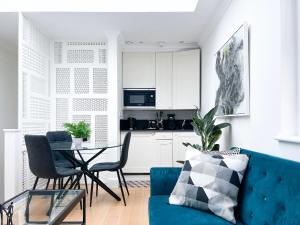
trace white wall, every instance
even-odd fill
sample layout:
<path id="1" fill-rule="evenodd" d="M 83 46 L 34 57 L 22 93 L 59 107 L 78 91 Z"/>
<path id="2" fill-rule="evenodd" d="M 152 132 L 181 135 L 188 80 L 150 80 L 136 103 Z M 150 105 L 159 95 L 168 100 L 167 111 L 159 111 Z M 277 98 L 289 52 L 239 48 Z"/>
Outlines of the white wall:
<path id="1" fill-rule="evenodd" d="M 218 86 L 218 81 L 215 70 L 215 53 L 241 25 L 245 22 L 249 23 L 250 45 L 250 117 L 236 117 L 225 120 L 232 123 L 232 128 L 227 130 L 221 142 L 223 149 L 232 146 L 236 146 L 278 156 L 295 160 L 300 161 L 300 152 L 299 145 L 295 144 L 281 144 L 275 138 L 280 132 L 280 96 L 281 98 L 280 69 L 281 56 L 280 51 L 280 0 L 233 0 L 223 17 L 205 42 L 201 43 L 202 49 L 202 88 L 201 93 L 202 101 L 202 112 L 207 112 L 214 104 L 216 89 Z"/>
<path id="2" fill-rule="evenodd" d="M 3 183 L 4 177 L 4 165 L 2 160 L 4 157 L 4 150 L 3 129 L 8 128 L 17 128 L 17 117 L 18 119 L 17 110 L 17 102 L 18 102 L 17 98 L 18 82 L 17 83 L 18 77 L 18 59 L 17 54 L 13 51 L 7 50 L 0 46 L 0 202 L 2 202 L 4 197 L 4 181 Z"/>

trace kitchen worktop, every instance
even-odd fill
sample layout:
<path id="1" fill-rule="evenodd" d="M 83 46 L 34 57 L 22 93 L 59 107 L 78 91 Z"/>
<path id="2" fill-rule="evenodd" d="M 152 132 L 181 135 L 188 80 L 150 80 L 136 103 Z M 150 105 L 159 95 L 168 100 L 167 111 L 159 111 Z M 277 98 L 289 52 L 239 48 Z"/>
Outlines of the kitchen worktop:
<path id="1" fill-rule="evenodd" d="M 162 130 L 152 129 L 138 130 L 134 129 L 136 130 L 130 130 L 126 129 L 128 130 L 121 130 L 121 132 L 129 132 L 127 131 L 136 132 L 194 132 L 194 131 L 190 129 L 188 130 L 181 130 L 183 129 L 177 130 Z"/>
<path id="2" fill-rule="evenodd" d="M 164 129 L 163 130 L 155 129 L 148 129 L 149 125 L 149 121 L 155 121 L 156 124 L 156 121 L 154 120 L 136 120 L 135 125 L 135 129 L 133 130 L 142 131 L 163 131 L 161 132 L 168 131 L 193 131 L 193 128 L 191 124 L 192 120 L 175 120 L 175 129 L 168 129 L 168 120 L 166 119 L 167 120 L 163 120 L 163 125 Z M 121 131 L 124 130 L 129 130 L 129 124 L 128 120 L 124 119 L 121 119 L 120 122 L 120 127 Z M 182 124 L 184 124 L 184 129 L 182 129 Z M 182 122 L 185 121 L 185 123 Z"/>

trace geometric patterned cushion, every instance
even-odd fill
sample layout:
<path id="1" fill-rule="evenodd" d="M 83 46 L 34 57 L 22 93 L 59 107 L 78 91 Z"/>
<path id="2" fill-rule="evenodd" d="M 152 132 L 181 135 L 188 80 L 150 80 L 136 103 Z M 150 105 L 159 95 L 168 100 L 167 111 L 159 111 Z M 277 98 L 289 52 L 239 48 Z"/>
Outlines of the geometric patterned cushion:
<path id="1" fill-rule="evenodd" d="M 248 156 L 244 154 L 234 155 L 223 155 L 211 152 L 208 154 L 200 152 L 198 155 L 191 159 L 186 161 L 176 184 L 169 198 L 169 204 L 181 205 L 203 210 L 213 213 L 235 224 L 236 222 L 234 215 L 234 207 L 237 206 L 237 198 L 240 185 L 249 160 Z"/>

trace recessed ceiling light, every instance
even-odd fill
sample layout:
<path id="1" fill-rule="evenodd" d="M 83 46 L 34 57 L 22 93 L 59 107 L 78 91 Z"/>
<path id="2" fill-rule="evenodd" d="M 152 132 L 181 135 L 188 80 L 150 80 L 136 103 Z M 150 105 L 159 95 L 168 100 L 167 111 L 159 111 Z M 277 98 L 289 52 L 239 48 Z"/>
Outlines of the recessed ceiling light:
<path id="1" fill-rule="evenodd" d="M 182 41 L 179 41 L 179 44 L 184 44 L 186 42 Z"/>
<path id="2" fill-rule="evenodd" d="M 130 45 L 135 43 L 132 41 L 125 41 L 125 44 Z"/>
<path id="3" fill-rule="evenodd" d="M 51 0 L 46 1 L 36 0 L 11 0 L 9 1 L 0 1 L 0 5 L 1 11 L 38 11 L 79 12 L 191 12 L 195 11 L 196 7 L 198 3 L 198 0 L 155 0 L 83 0 L 72 0 L 70 3 L 70 0 Z"/>

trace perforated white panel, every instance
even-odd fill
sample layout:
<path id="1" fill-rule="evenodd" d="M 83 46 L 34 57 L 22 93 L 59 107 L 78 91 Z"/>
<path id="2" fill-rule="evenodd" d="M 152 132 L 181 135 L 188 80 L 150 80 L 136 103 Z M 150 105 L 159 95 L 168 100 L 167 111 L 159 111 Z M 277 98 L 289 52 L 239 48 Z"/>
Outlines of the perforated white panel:
<path id="1" fill-rule="evenodd" d="M 40 77 L 35 76 L 31 76 L 31 83 L 30 81 L 31 92 L 41 95 L 48 95 L 48 87 L 49 89 L 47 82 L 46 84 L 45 80 Z"/>
<path id="2" fill-rule="evenodd" d="M 63 124 L 69 121 L 69 102 L 67 98 L 57 98 L 56 101 L 56 129 L 59 130 L 63 130 Z"/>
<path id="3" fill-rule="evenodd" d="M 107 111 L 107 99 L 95 98 L 80 98 L 76 99 L 73 99 L 73 110 L 76 111 L 97 111 L 101 112 L 103 111 Z"/>
<path id="4" fill-rule="evenodd" d="M 34 119 L 42 119 L 46 120 L 50 119 L 50 106 L 49 99 L 45 99 L 36 97 L 31 97 L 30 99 L 31 103 L 30 106 L 30 110 L 31 118 Z"/>
<path id="5" fill-rule="evenodd" d="M 70 74 L 70 68 L 56 68 L 56 93 L 59 94 L 69 94 L 70 92 L 70 81 L 71 83 Z"/>
<path id="6" fill-rule="evenodd" d="M 105 68 L 93 68 L 93 89 L 94 93 L 99 94 L 106 94 L 107 92 L 108 83 L 107 78 L 107 69 Z"/>
<path id="7" fill-rule="evenodd" d="M 107 53 L 106 55 L 106 49 L 99 49 L 98 53 L 99 55 L 99 63 L 101 64 L 105 64 L 107 60 L 106 57 Z"/>
<path id="8" fill-rule="evenodd" d="M 91 115 L 73 115 L 73 122 L 77 122 L 76 123 L 80 121 L 84 121 L 89 124 L 91 124 Z"/>
<path id="9" fill-rule="evenodd" d="M 22 114 L 22 115 L 25 120 L 28 116 L 28 107 L 29 109 L 28 105 L 29 101 L 28 100 L 28 93 L 27 95 L 28 89 L 28 74 L 23 72 L 22 75 L 23 86 L 22 107 L 23 107 Z"/>
<path id="10" fill-rule="evenodd" d="M 88 94 L 89 92 L 89 68 L 74 68 L 74 85 L 75 93 L 78 94 Z"/>
<path id="11" fill-rule="evenodd" d="M 106 145 L 108 141 L 108 116 L 106 115 L 97 115 L 95 118 L 95 144 L 98 145 Z"/>
<path id="12" fill-rule="evenodd" d="M 48 74 L 48 59 L 41 54 L 35 50 L 25 45 L 23 45 L 22 58 L 23 56 L 23 68 L 25 68 L 31 71 L 43 76 L 47 76 Z"/>
<path id="13" fill-rule="evenodd" d="M 58 130 L 63 129 L 62 124 L 66 122 L 74 122 L 85 121 L 90 124 L 92 131 L 90 142 L 93 144 L 97 143 L 98 145 L 107 143 L 107 130 L 108 114 L 107 109 L 108 100 L 107 61 L 107 49 L 106 42 L 102 41 L 61 41 L 57 42 L 54 42 L 53 48 L 54 58 L 53 70 L 56 74 L 56 129 Z"/>
<path id="14" fill-rule="evenodd" d="M 93 41 L 92 42 L 86 41 L 77 41 L 75 42 L 67 42 L 67 45 L 70 46 L 82 46 L 80 47 L 85 46 L 106 46 L 106 42 L 102 41 L 98 42 L 100 41 L 95 41 L 97 42 Z"/>
<path id="15" fill-rule="evenodd" d="M 94 61 L 94 51 L 92 50 L 68 50 L 67 61 L 69 63 L 93 63 Z"/>
<path id="16" fill-rule="evenodd" d="M 28 134 L 44 134 L 50 129 L 50 107 L 49 84 L 49 63 L 50 43 L 48 39 L 25 18 L 23 18 L 23 37 L 21 45 L 21 58 L 19 84 L 21 87 L 23 95 L 19 105 L 22 114 L 20 123 L 20 127 L 23 135 Z M 28 164 L 28 159 L 24 139 L 22 141 L 23 156 L 22 175 L 22 184 L 23 190 L 32 188 L 34 177 L 31 173 Z M 43 185 L 43 182 L 39 183 Z"/>
<path id="17" fill-rule="evenodd" d="M 61 64 L 62 62 L 62 42 L 54 42 L 54 63 L 57 64 Z"/>

